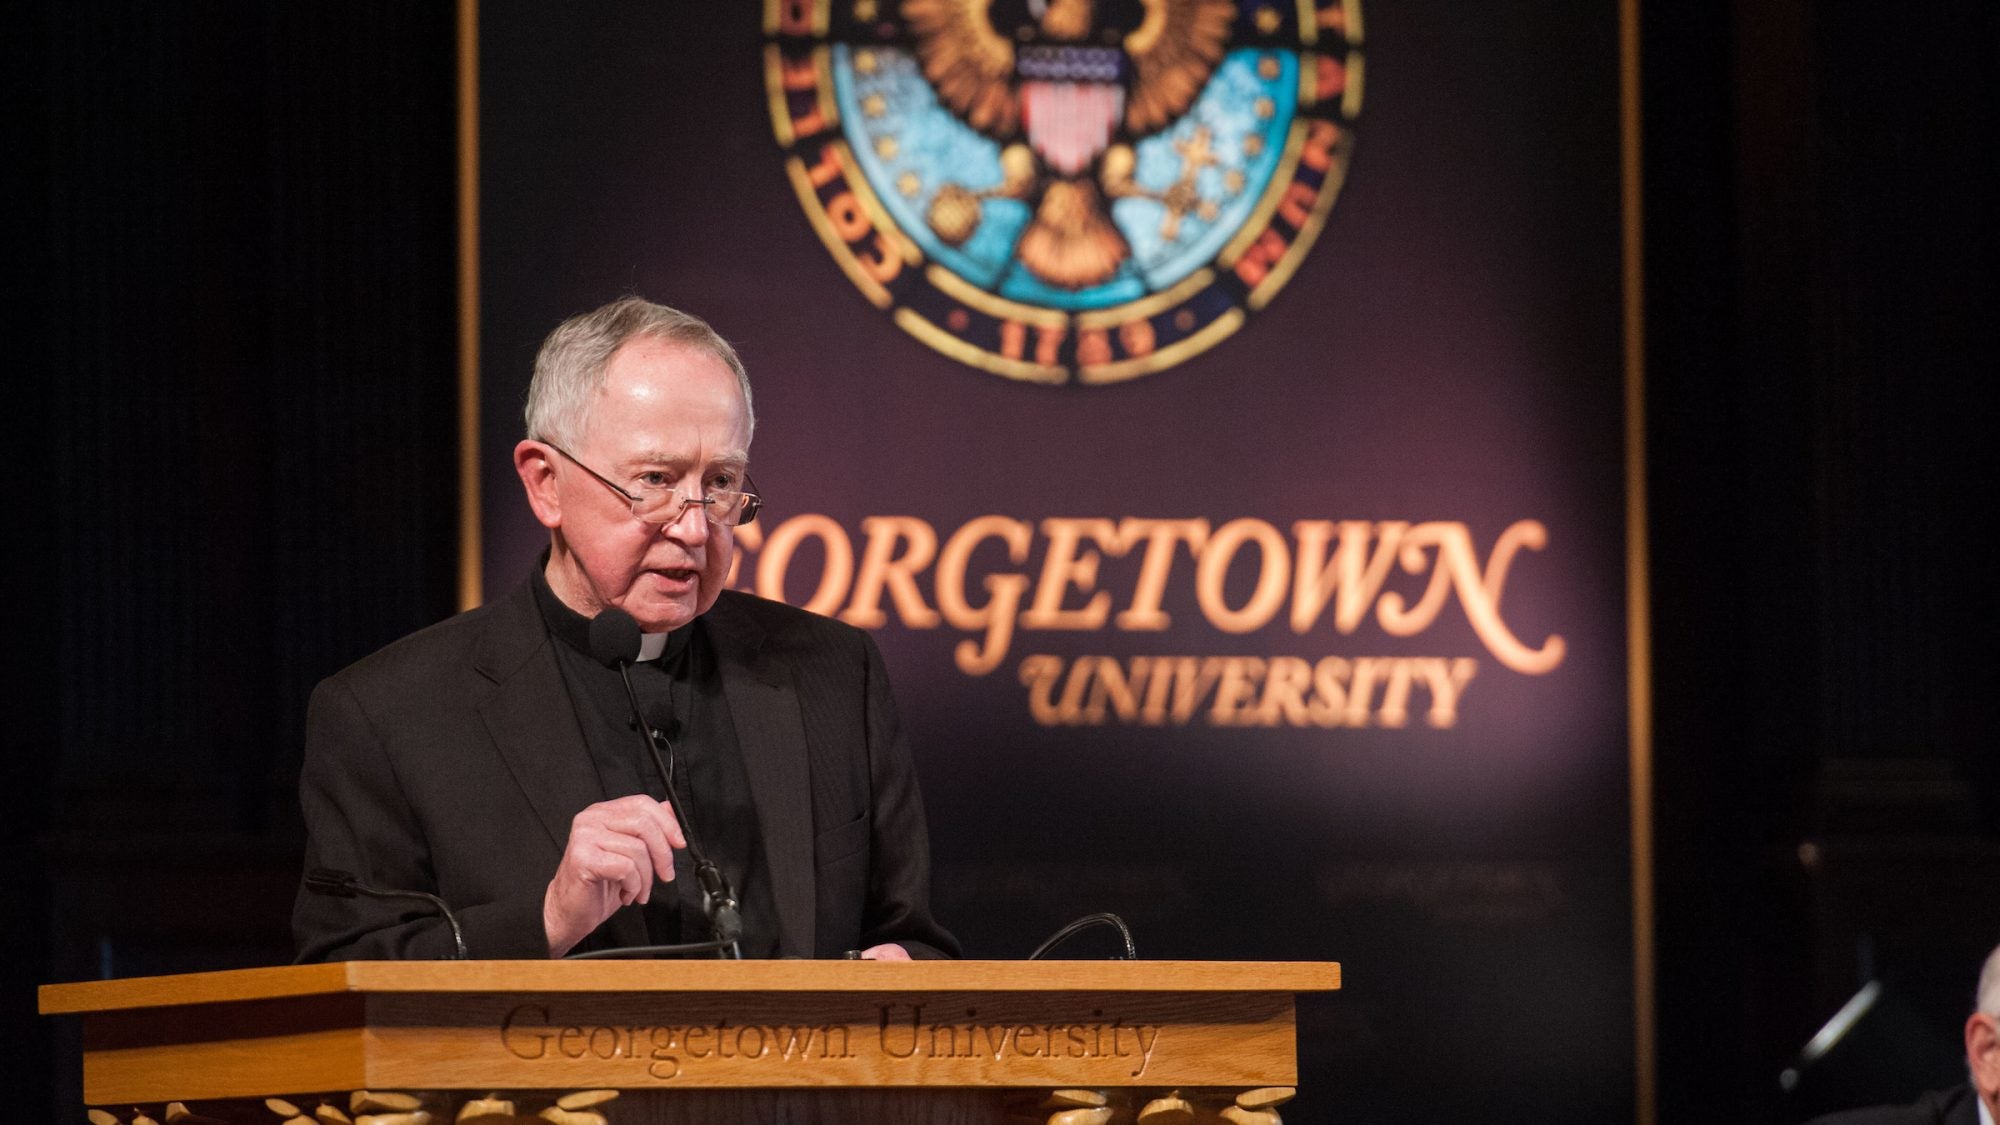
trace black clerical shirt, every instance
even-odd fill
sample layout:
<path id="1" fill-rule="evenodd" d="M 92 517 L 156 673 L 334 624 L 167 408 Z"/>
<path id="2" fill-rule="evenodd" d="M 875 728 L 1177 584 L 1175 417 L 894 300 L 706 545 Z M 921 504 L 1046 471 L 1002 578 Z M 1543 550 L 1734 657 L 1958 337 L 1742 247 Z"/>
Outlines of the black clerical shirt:
<path id="1" fill-rule="evenodd" d="M 777 947 L 775 913 L 756 815 L 714 653 L 701 620 L 670 633 L 662 657 L 630 666 L 631 684 L 649 724 L 666 736 L 661 747 L 689 822 L 682 828 L 725 873 L 741 904 L 743 931 L 740 946 L 744 957 L 774 957 Z M 664 801 L 665 787 L 632 717 L 632 708 L 616 668 L 606 668 L 590 655 L 589 620 L 568 607 L 551 590 L 540 566 L 533 577 L 537 604 L 550 631 L 571 703 L 607 800 L 641 792 Z M 650 903 L 642 909 L 651 943 L 662 944 L 708 940 L 710 936 L 700 902 L 700 889 L 685 851 L 675 850 L 675 878 L 671 888 L 656 886 Z"/>

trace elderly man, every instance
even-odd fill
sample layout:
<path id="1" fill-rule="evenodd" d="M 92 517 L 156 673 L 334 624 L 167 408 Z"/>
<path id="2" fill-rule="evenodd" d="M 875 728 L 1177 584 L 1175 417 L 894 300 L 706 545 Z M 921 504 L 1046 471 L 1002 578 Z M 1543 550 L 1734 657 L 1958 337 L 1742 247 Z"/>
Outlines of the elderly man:
<path id="1" fill-rule="evenodd" d="M 1928 1094 L 1911 1106 L 1880 1107 L 1842 1112 L 1816 1119 L 1811 1125 L 1996 1125 L 2000 1120 L 2000 947 L 1996 947 L 1984 962 L 1976 993 L 1976 1009 L 1964 1025 L 1964 1041 L 1970 1080 L 1968 1084 Z"/>
<path id="2" fill-rule="evenodd" d="M 402 639 L 319 684 L 311 703 L 301 794 L 308 834 L 307 869 L 340 869 L 377 888 L 435 893 L 455 910 L 471 957 L 524 958 L 707 939 L 710 930 L 685 850 L 690 830 L 739 894 L 744 956 L 951 956 L 957 945 L 929 914 L 928 846 L 921 802 L 880 656 L 865 633 L 802 611 L 725 589 L 737 529 L 759 506 L 746 474 L 753 426 L 749 385 L 734 350 L 699 319 L 633 297 L 565 321 L 538 354 L 515 468 L 551 545 L 527 583 L 508 596 Z M 453 935 L 432 912 L 403 903 L 300 892 L 293 919 L 301 960 L 447 957 Z M 617 668 L 592 649 L 592 620 L 611 608 L 630 614 L 643 634 L 629 678 L 645 722 L 660 734 L 668 771 L 691 824 L 678 824 Z"/>

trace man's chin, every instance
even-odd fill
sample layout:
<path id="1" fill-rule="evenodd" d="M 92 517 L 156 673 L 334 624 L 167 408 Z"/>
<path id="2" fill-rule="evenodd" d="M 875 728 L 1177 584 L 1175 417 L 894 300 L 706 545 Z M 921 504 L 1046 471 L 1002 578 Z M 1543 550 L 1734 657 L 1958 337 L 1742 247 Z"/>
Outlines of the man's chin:
<path id="1" fill-rule="evenodd" d="M 672 613 L 646 613 L 633 615 L 643 633 L 651 634 L 674 631 L 683 627 L 691 621 L 695 615 L 684 612 Z"/>
<path id="2" fill-rule="evenodd" d="M 699 598 L 692 595 L 684 598 L 660 598 L 628 599 L 622 607 L 638 622 L 642 631 L 648 633 L 669 632 L 683 627 L 699 616 L 701 609 Z"/>

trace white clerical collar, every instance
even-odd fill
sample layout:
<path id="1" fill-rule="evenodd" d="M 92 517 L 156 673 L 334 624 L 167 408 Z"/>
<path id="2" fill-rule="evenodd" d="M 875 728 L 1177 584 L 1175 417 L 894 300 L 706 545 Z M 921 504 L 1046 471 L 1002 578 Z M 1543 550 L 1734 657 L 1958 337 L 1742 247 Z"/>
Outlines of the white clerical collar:
<path id="1" fill-rule="evenodd" d="M 664 652 L 671 632 L 660 632 L 658 633 L 644 633 L 641 637 L 641 645 L 638 662 L 656 661 Z"/>
<path id="2" fill-rule="evenodd" d="M 1981 1125 L 1995 1125 L 1994 1119 L 1983 1098 L 1978 1098 L 1975 1093 Z"/>

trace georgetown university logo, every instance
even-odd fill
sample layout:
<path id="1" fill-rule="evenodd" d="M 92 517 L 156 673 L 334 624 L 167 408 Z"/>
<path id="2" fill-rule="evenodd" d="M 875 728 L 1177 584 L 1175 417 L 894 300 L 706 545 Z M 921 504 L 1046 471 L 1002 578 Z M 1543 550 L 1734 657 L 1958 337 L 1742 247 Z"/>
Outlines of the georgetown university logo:
<path id="1" fill-rule="evenodd" d="M 802 206 L 846 276 L 903 329 L 955 360 L 1009 377 L 1046 383 L 1119 381 L 1165 369 L 1211 347 L 1269 302 L 1299 266 L 1334 203 L 1347 164 L 1361 91 L 1360 0 L 766 0 L 766 76 L 774 128 Z"/>

